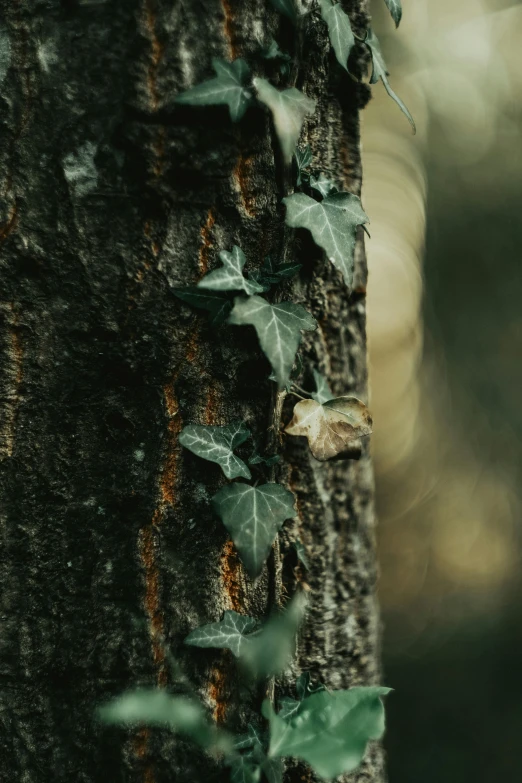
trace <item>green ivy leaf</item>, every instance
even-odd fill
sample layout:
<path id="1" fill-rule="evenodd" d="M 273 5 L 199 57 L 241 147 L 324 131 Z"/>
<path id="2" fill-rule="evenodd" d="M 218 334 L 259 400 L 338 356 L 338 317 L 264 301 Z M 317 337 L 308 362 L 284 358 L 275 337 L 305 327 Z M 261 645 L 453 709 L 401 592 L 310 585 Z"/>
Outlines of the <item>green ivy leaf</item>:
<path id="1" fill-rule="evenodd" d="M 256 452 L 249 458 L 248 463 L 250 465 L 263 464 L 267 467 L 271 467 L 276 464 L 280 461 L 280 455 L 276 454 L 269 457 L 263 457 Z"/>
<path id="2" fill-rule="evenodd" d="M 228 105 L 232 122 L 238 122 L 243 116 L 248 106 L 252 104 L 252 94 L 245 86 L 250 77 L 250 69 L 244 60 L 240 58 L 230 63 L 218 58 L 212 58 L 212 65 L 216 76 L 176 96 L 175 102 L 179 104 L 192 105 L 209 105 L 224 104 Z"/>
<path id="3" fill-rule="evenodd" d="M 307 697 L 300 704 L 299 710 L 287 721 L 276 715 L 268 699 L 263 705 L 263 714 L 270 722 L 270 738 L 269 757 L 293 757 L 307 762 L 320 777 L 330 779 L 355 770 L 363 759 L 368 741 L 381 738 L 385 728 L 384 708 L 380 697 L 389 693 L 390 689 L 378 687 L 357 687 L 344 691 L 323 691 Z"/>
<path id="4" fill-rule="evenodd" d="M 248 645 L 244 647 L 243 661 L 255 676 L 260 679 L 280 673 L 285 670 L 295 653 L 296 639 L 297 633 L 303 619 L 306 607 L 306 598 L 304 592 L 298 592 L 291 600 L 284 611 L 274 615 L 263 625 L 259 631 L 250 636 Z"/>
<path id="5" fill-rule="evenodd" d="M 276 10 L 283 15 L 287 16 L 294 24 L 296 23 L 299 15 L 294 0 L 270 0 L 271 3 Z"/>
<path id="6" fill-rule="evenodd" d="M 392 89 L 388 81 L 388 73 L 377 36 L 369 29 L 365 43 L 369 47 L 372 58 L 372 74 L 370 80 L 370 84 L 376 84 L 380 78 L 388 94 L 397 104 L 410 122 L 414 133 L 416 133 L 416 128 L 414 120 L 411 114 L 405 105 Z"/>
<path id="7" fill-rule="evenodd" d="M 347 64 L 350 53 L 355 43 L 355 39 L 351 27 L 349 17 L 343 10 L 339 3 L 332 4 L 331 0 L 320 0 L 321 15 L 328 27 L 329 37 L 337 59 L 340 65 L 349 73 Z"/>
<path id="8" fill-rule="evenodd" d="M 188 286 L 180 289 L 173 288 L 171 289 L 175 296 L 191 306 L 208 311 L 210 315 L 209 323 L 215 327 L 222 325 L 227 319 L 232 309 L 232 303 L 225 293 L 216 291 L 210 292 L 206 292 L 195 286 Z"/>
<path id="9" fill-rule="evenodd" d="M 277 43 L 274 38 L 271 38 L 268 46 L 262 51 L 262 55 L 264 59 L 279 59 L 286 63 L 291 61 L 290 55 L 282 51 Z"/>
<path id="10" fill-rule="evenodd" d="M 329 259 L 341 272 L 348 287 L 352 285 L 357 227 L 370 221 L 362 208 L 360 200 L 356 195 L 344 191 L 327 196 L 321 203 L 302 193 L 293 194 L 283 199 L 287 209 L 286 222 L 291 227 L 309 229 L 314 240 L 326 253 Z"/>
<path id="11" fill-rule="evenodd" d="M 309 563 L 305 547 L 300 541 L 294 542 L 294 547 L 296 551 L 298 559 L 304 567 L 308 570 L 309 568 Z"/>
<path id="12" fill-rule="evenodd" d="M 232 743 L 228 736 L 211 723 L 201 705 L 187 698 L 173 695 L 162 689 L 137 689 L 126 693 L 98 708 L 98 717 L 102 722 L 112 725 L 130 725 L 141 724 L 164 727 L 188 737 L 205 749 L 220 750 L 227 753 L 232 751 Z"/>
<path id="13" fill-rule="evenodd" d="M 236 657 L 240 657 L 242 648 L 246 640 L 246 635 L 253 631 L 257 623 L 255 619 L 238 613 L 232 610 L 226 610 L 221 621 L 201 626 L 193 630 L 185 639 L 185 644 L 205 648 L 225 648 L 230 650 Z"/>
<path id="14" fill-rule="evenodd" d="M 289 302 L 284 302 L 272 305 L 260 296 L 236 297 L 233 310 L 229 317 L 228 322 L 234 325 L 252 325 L 256 330 L 261 347 L 271 364 L 280 387 L 284 387 L 288 383 L 291 370 L 294 363 L 301 336 L 301 330 L 314 330 L 317 325 L 316 321 L 302 306 Z"/>
<path id="15" fill-rule="evenodd" d="M 268 291 L 274 285 L 278 284 L 284 279 L 288 279 L 296 275 L 302 267 L 302 265 L 294 262 L 280 264 L 276 264 L 269 255 L 267 256 L 261 269 L 251 275 L 253 279 L 263 287 L 264 291 Z"/>
<path id="16" fill-rule="evenodd" d="M 212 501 L 215 510 L 230 534 L 233 541 L 250 576 L 254 578 L 260 574 L 276 536 L 285 520 L 295 517 L 295 496 L 279 484 L 272 483 L 256 487 L 252 487 L 242 483 L 234 483 L 223 488 L 215 495 Z"/>
<path id="17" fill-rule="evenodd" d="M 272 114 L 275 128 L 280 144 L 285 162 L 290 163 L 300 135 L 305 117 L 315 112 L 316 102 L 305 95 L 294 87 L 280 91 L 271 85 L 267 80 L 257 77 L 253 81 L 259 100 L 268 107 Z"/>
<path id="18" fill-rule="evenodd" d="M 327 402 L 335 397 L 332 392 L 325 377 L 316 370 L 314 368 L 313 372 L 316 388 L 316 392 L 312 394 L 312 398 L 321 404 Z"/>
<path id="19" fill-rule="evenodd" d="M 313 456 L 320 461 L 326 461 L 334 458 L 348 451 L 351 443 L 358 438 L 371 434 L 372 429 L 372 418 L 368 409 L 361 401 L 354 397 L 339 397 L 327 401 L 322 404 L 312 399 L 302 400 L 294 406 L 294 416 L 284 431 L 291 435 L 306 437 Z"/>
<path id="20" fill-rule="evenodd" d="M 251 479 L 251 474 L 246 464 L 234 454 L 233 450 L 250 437 L 250 433 L 242 421 L 225 426 L 188 425 L 184 427 L 179 437 L 179 443 L 198 456 L 218 464 L 222 469 L 226 477 L 230 479 L 241 477 Z"/>
<path id="21" fill-rule="evenodd" d="M 308 145 L 302 150 L 296 148 L 294 155 L 296 162 L 297 172 L 296 185 L 300 187 L 304 177 L 308 178 L 309 175 L 305 174 L 305 170 L 308 169 L 312 162 L 312 154 L 310 146 Z"/>
<path id="22" fill-rule="evenodd" d="M 334 182 L 327 178 L 324 173 L 320 173 L 319 177 L 317 178 L 313 176 L 310 177 L 310 187 L 318 191 L 324 199 L 333 192 L 337 192 L 337 188 Z"/>
<path id="23" fill-rule="evenodd" d="M 231 766 L 231 774 L 230 779 L 231 783 L 258 783 L 261 778 L 261 769 L 259 765 L 253 762 L 243 755 L 234 760 Z"/>
<path id="24" fill-rule="evenodd" d="M 394 21 L 397 27 L 399 26 L 402 16 L 402 9 L 401 0 L 385 0 L 386 6 L 387 6 Z"/>
<path id="25" fill-rule="evenodd" d="M 197 287 L 212 290 L 223 291 L 242 290 L 249 295 L 264 291 L 263 286 L 253 281 L 249 280 L 243 276 L 243 268 L 246 262 L 246 258 L 241 248 L 237 246 L 233 246 L 232 251 L 221 251 L 218 256 L 222 262 L 223 266 L 209 273 L 199 282 Z"/>

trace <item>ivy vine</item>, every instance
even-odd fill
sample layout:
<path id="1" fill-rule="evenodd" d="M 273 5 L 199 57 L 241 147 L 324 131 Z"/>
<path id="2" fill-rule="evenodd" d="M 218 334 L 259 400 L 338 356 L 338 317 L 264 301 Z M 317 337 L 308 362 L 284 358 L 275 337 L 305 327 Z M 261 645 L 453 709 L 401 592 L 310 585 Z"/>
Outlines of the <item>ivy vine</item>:
<path id="1" fill-rule="evenodd" d="M 107 723 L 159 725 L 186 737 L 230 766 L 232 783 L 282 783 L 284 757 L 308 762 L 317 775 L 327 780 L 352 771 L 360 764 L 370 740 L 381 738 L 384 728 L 384 709 L 381 699 L 390 689 L 379 687 L 357 687 L 333 692 L 312 684 L 306 672 L 295 683 L 296 698 L 279 698 L 277 713 L 270 699 L 263 701 L 262 718 L 243 735 L 234 737 L 210 721 L 204 708 L 195 698 L 175 695 L 159 689 L 140 689 L 126 693 L 100 708 L 99 717 Z M 346 454 L 372 427 L 371 415 L 363 402 L 351 396 L 334 397 L 325 378 L 314 369 L 315 391 L 308 392 L 294 384 L 295 372 L 302 332 L 317 329 L 316 320 L 300 304 L 262 296 L 300 271 L 300 263 L 277 263 L 268 256 L 260 269 L 248 276 L 243 272 L 247 259 L 239 246 L 219 252 L 221 266 L 205 275 L 198 285 L 175 289 L 174 293 L 188 305 L 207 311 L 212 325 L 252 326 L 274 373 L 270 376 L 278 388 L 275 422 L 278 429 L 284 396 L 289 393 L 299 398 L 285 433 L 306 438 L 313 457 L 324 462 Z M 369 221 L 356 194 L 340 191 L 323 172 L 311 171 L 313 160 L 310 148 L 297 148 L 304 120 L 315 111 L 315 102 L 295 87 L 279 90 L 263 77 L 253 77 L 249 65 L 241 58 L 228 62 L 216 58 L 211 61 L 216 75 L 175 97 L 177 104 L 200 106 L 226 104 L 232 122 L 239 122 L 251 105 L 260 104 L 270 111 L 286 167 L 294 161 L 294 191 L 283 198 L 286 226 L 305 229 L 341 274 L 348 289 L 352 286 L 357 231 Z M 270 470 L 280 459 L 278 453 L 262 457 L 254 447 L 248 464 L 234 452 L 252 436 L 242 421 L 223 426 L 186 425 L 180 434 L 179 443 L 202 459 L 217 463 L 230 481 L 215 494 L 210 504 L 229 534 L 251 580 L 259 577 L 282 525 L 296 515 L 294 493 L 275 481 L 251 484 L 250 466 L 263 465 Z M 261 682 L 285 671 L 295 651 L 296 637 L 307 607 L 304 591 L 297 591 L 284 610 L 263 623 L 234 611 L 226 611 L 222 619 L 191 630 L 184 643 L 191 647 L 229 649 L 253 681 Z M 356 44 L 367 47 L 372 65 L 370 83 L 381 82 L 415 128 L 411 114 L 390 86 L 378 39 L 369 27 L 361 37 L 353 30 L 348 16 L 337 0 L 318 0 L 317 7 L 325 24 L 336 60 L 350 76 L 349 61 Z M 273 7 L 298 27 L 304 15 L 296 0 L 269 0 Z M 281 74 L 288 74 L 290 59 L 273 39 L 261 56 L 279 61 Z M 401 0 L 384 0 L 397 27 L 402 19 Z M 310 567 L 304 545 L 298 541 L 293 545 L 304 568 Z"/>

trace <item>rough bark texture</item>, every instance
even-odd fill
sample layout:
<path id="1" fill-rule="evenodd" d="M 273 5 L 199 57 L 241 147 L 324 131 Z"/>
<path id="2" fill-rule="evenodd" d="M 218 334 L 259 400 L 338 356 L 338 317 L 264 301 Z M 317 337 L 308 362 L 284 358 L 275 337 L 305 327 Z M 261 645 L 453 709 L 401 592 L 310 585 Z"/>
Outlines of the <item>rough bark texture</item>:
<path id="1" fill-rule="evenodd" d="M 0 39 L 1 304 L 0 451 L 2 505 L 1 522 L 0 779 L 25 783 L 226 780 L 228 773 L 188 745 L 162 732 L 105 729 L 93 720 L 95 705 L 137 684 L 179 687 L 168 663 L 168 648 L 192 679 L 216 720 L 234 729 L 258 706 L 260 694 L 247 694 L 247 710 L 236 710 L 241 694 L 233 660 L 228 654 L 183 648 L 183 638 L 195 625 L 216 620 L 226 607 L 263 617 L 304 579 L 310 587 L 311 608 L 300 640 L 295 672 L 306 669 L 333 688 L 377 682 L 378 664 L 371 467 L 366 447 L 360 462 L 316 463 L 300 440 L 280 444 L 285 460 L 278 476 L 298 494 L 299 518 L 287 525 L 258 584 L 251 583 L 207 501 L 224 482 L 220 469 L 180 448 L 177 435 L 186 423 L 224 424 L 238 417 L 247 421 L 261 447 L 275 438 L 266 430 L 273 417 L 273 384 L 252 330 L 234 327 L 209 329 L 206 318 L 175 299 L 171 287 L 192 284 L 217 263 L 217 251 L 239 243 L 254 269 L 268 252 L 304 263 L 300 280 L 284 293 L 313 312 L 321 327 L 304 340 L 305 383 L 316 365 L 328 376 L 335 392 L 366 396 L 365 291 L 366 271 L 362 245 L 358 247 L 356 285 L 350 298 L 339 275 L 304 234 L 293 236 L 283 225 L 284 177 L 267 113 L 251 108 L 240 125 L 232 125 L 224 108 L 173 107 L 175 94 L 210 75 L 210 56 L 246 57 L 259 73 L 276 76 L 258 52 L 272 34 L 297 60 L 289 80 L 318 101 L 318 110 L 305 127 L 302 141 L 311 143 L 316 165 L 354 193 L 360 189 L 358 112 L 368 95 L 335 66 L 318 11 L 307 17 L 301 41 L 264 0 L 124 0 L 3 0 Z M 377 746 L 350 781 L 379 783 L 383 779 L 381 753 Z M 308 573 L 299 567 L 291 543 L 300 535 L 312 564 Z M 364 2 L 345 3 L 355 24 L 365 24 Z M 287 770 L 287 780 L 314 780 L 304 767 Z"/>

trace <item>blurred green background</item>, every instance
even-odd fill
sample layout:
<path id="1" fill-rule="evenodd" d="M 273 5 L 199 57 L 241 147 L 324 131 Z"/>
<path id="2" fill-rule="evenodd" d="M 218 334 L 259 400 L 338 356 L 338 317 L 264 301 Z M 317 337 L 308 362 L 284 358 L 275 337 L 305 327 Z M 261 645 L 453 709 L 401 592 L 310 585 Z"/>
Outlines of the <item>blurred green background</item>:
<path id="1" fill-rule="evenodd" d="M 484 783 L 499 780 L 522 780 L 522 758 L 518 752 L 522 729 L 522 594 L 520 577 L 522 416 L 522 224 L 519 215 L 522 198 L 522 3 L 495 0 L 403 0 L 404 19 L 397 33 L 381 0 L 373 0 L 374 25 L 383 46 L 392 85 L 414 114 L 419 133 L 413 138 L 407 122 L 379 84 L 364 117 L 363 139 L 365 175 L 364 205 L 372 221 L 368 252 L 370 276 L 368 290 L 372 406 L 376 423 L 374 442 L 378 504 L 384 672 L 383 681 L 397 691 L 388 699 L 389 783 Z"/>

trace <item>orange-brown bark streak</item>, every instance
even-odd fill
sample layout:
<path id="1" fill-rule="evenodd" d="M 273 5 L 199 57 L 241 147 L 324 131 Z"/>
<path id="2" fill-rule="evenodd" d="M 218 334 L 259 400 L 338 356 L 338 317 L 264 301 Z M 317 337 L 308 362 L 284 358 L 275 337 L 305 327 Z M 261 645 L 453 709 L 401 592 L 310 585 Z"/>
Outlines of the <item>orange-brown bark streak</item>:
<path id="1" fill-rule="evenodd" d="M 214 705 L 213 714 L 213 718 L 217 724 L 223 723 L 226 717 L 227 704 L 226 701 L 226 681 L 223 671 L 217 666 L 211 669 L 209 681 L 209 696 L 211 701 Z"/>
<path id="2" fill-rule="evenodd" d="M 4 381 L 5 385 L 4 400 L 5 412 L 4 419 L 5 423 L 0 434 L 0 457 L 11 457 L 13 453 L 15 436 L 15 427 L 18 407 L 20 400 L 20 389 L 23 378 L 23 348 L 18 329 L 18 317 L 14 309 L 14 303 L 9 303 L 6 320 L 7 324 L 7 356 L 9 360 L 4 369 Z"/>
<path id="3" fill-rule="evenodd" d="M 250 156 L 244 156 L 241 152 L 233 172 L 233 177 L 240 194 L 242 206 L 246 214 L 250 217 L 255 217 L 256 213 L 255 208 L 255 199 L 249 194 L 248 179 L 248 174 L 252 159 Z"/>
<path id="4" fill-rule="evenodd" d="M 211 234 L 215 221 L 215 213 L 213 208 L 210 207 L 205 224 L 201 228 L 200 232 L 202 243 L 199 251 L 198 262 L 200 277 L 202 277 L 207 274 L 209 257 L 211 251 L 214 245 L 211 239 Z"/>
<path id="5" fill-rule="evenodd" d="M 234 27 L 234 18 L 230 0 L 221 0 L 224 17 L 224 28 L 225 36 L 228 43 L 229 57 L 232 61 L 238 57 L 238 51 L 236 46 L 233 25 Z"/>

